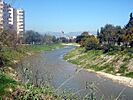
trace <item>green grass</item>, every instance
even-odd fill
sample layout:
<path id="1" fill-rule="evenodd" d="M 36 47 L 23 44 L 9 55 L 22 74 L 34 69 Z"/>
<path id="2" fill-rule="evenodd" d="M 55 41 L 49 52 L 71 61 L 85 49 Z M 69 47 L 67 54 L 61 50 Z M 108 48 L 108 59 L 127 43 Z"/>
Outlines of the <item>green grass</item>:
<path id="1" fill-rule="evenodd" d="M 59 94 L 55 93 L 55 89 L 49 86 L 39 86 L 37 87 L 31 84 L 27 84 L 26 82 L 26 84 L 16 81 L 11 77 L 8 74 L 4 73 L 1 69 L 0 72 L 0 100 L 5 100 L 6 97 L 6 100 L 31 100 L 31 97 L 34 100 L 43 100 L 41 99 L 48 100 L 63 100 L 63 98 L 68 98 L 68 100 L 70 100 L 76 97 L 74 96 L 76 95 L 72 96 L 71 93 L 72 92 L 67 92 L 70 94 L 65 93 L 65 92 L 61 94 Z M 10 89 L 12 89 L 12 92 L 10 91 L 9 90 Z M 76 100 L 78 99 L 73 99 Z M 8 88 L 8 91 L 7 90 Z"/>
<path id="2" fill-rule="evenodd" d="M 0 96 L 5 95 L 3 94 L 8 94 L 8 92 L 4 90 L 7 88 L 15 88 L 15 87 L 17 84 L 17 82 L 11 78 L 11 77 L 4 73 L 0 70 Z"/>
<path id="3" fill-rule="evenodd" d="M 44 44 L 42 45 L 32 45 L 26 46 L 25 50 L 28 51 L 38 52 L 45 51 L 49 51 L 54 49 L 63 47 L 63 45 L 59 44 L 52 44 L 46 45 L 48 44 Z"/>
<path id="4" fill-rule="evenodd" d="M 120 51 L 112 51 L 107 53 L 103 53 L 103 51 L 101 50 L 91 50 L 85 51 L 85 49 L 80 47 L 81 48 L 77 48 L 68 53 L 64 56 L 64 60 L 65 59 L 74 64 L 80 65 L 82 67 L 90 69 L 97 71 L 104 71 L 104 72 L 112 74 L 121 73 L 121 75 L 131 77 L 133 76 L 133 73 L 132 72 L 127 74 L 125 73 L 130 72 L 127 68 L 126 66 L 127 66 L 130 61 L 133 57 L 133 53 L 126 51 L 128 50 Z M 116 71 L 115 69 L 115 66 L 119 66 L 120 67 L 118 71 L 117 73 L 117 69 Z M 111 61 L 110 59 L 111 57 Z M 124 63 L 121 63 L 122 62 Z"/>
<path id="5" fill-rule="evenodd" d="M 24 98 L 23 99 L 30 96 L 31 95 L 36 95 L 34 96 L 39 97 L 40 94 L 44 93 L 46 95 L 48 94 L 54 96 L 53 91 L 51 88 L 45 87 L 32 87 L 32 88 L 27 84 L 23 85 L 22 83 L 16 81 L 10 76 L 8 72 L 4 72 L 3 69 L 9 67 L 13 67 L 14 69 L 14 65 L 13 60 L 20 60 L 29 55 L 28 54 L 28 53 L 33 54 L 45 51 L 51 51 L 51 50 L 63 47 L 65 47 L 61 44 L 54 44 L 46 45 L 48 44 L 45 44 L 41 45 L 22 45 L 20 46 L 15 50 L 12 49 L 7 47 L 3 48 L 1 52 L 0 53 L 1 56 L 5 59 L 4 62 L 5 60 L 4 68 L 1 68 L 0 71 L 0 100 L 2 99 L 2 96 L 11 96 L 11 93 L 10 93 L 4 89 L 9 88 L 10 88 L 14 90 L 15 90 L 18 85 L 23 86 L 21 87 L 25 86 L 25 90 L 30 90 L 30 92 L 25 94 Z M 11 74 L 13 73 L 11 72 L 10 72 Z M 20 96 L 16 97 L 19 98 L 19 97 Z M 25 100 L 27 100 L 26 98 Z"/>
<path id="6" fill-rule="evenodd" d="M 13 60 L 20 60 L 28 55 L 28 53 L 34 54 L 40 52 L 45 51 L 49 51 L 54 49 L 63 47 L 63 45 L 61 44 L 54 44 L 46 45 L 48 44 L 44 44 L 42 45 L 22 45 L 17 48 L 17 50 L 13 50 L 13 49 L 5 47 L 1 53 L 0 51 L 0 55 L 2 55 L 4 57 L 5 61 L 5 65 L 8 66 L 13 66 Z"/>
<path id="7" fill-rule="evenodd" d="M 30 97 L 32 97 L 37 100 L 41 97 L 39 96 L 45 96 L 55 98 L 55 96 L 57 97 L 59 96 L 55 94 L 53 88 L 49 87 L 50 86 L 35 87 L 34 85 L 30 84 L 24 84 L 20 82 L 16 81 L 11 77 L 8 74 L 4 73 L 1 69 L 0 71 L 0 100 L 2 100 L 3 97 L 7 97 L 8 99 L 11 98 L 15 98 L 15 100 L 26 100 Z M 9 89 L 12 89 L 12 92 L 9 91 Z M 19 93 L 19 94 L 16 93 L 15 95 L 15 91 Z M 15 96 L 12 96 L 13 95 Z"/>

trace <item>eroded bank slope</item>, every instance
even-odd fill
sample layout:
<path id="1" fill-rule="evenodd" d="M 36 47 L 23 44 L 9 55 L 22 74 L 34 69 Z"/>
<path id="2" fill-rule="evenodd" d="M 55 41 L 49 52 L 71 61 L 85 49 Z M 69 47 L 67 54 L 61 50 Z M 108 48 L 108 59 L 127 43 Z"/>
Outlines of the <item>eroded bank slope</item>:
<path id="1" fill-rule="evenodd" d="M 64 59 L 74 64 L 80 65 L 78 66 L 81 67 L 88 69 L 90 71 L 95 71 L 98 75 L 102 75 L 103 76 L 111 79 L 120 83 L 122 83 L 126 85 L 131 86 L 133 87 L 133 55 L 132 53 L 129 53 L 125 51 L 112 52 L 108 53 L 103 53 L 103 51 L 101 50 L 91 50 L 86 52 L 84 48 L 78 47 L 77 48 L 72 50 L 71 52 L 67 53 L 64 57 Z"/>

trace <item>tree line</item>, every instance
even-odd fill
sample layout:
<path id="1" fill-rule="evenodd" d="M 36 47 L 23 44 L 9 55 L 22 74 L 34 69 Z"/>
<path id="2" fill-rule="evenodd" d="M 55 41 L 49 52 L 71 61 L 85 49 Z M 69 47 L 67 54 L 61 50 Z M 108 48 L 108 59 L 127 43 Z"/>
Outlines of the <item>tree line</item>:
<path id="1" fill-rule="evenodd" d="M 17 33 L 17 32 L 12 29 L 8 29 L 10 30 L 0 30 L 0 68 L 3 64 L 4 59 L 3 54 L 3 49 L 4 51 L 7 47 L 9 50 L 9 48 L 13 50 L 18 50 L 18 49 L 22 44 L 25 45 L 25 44 L 34 45 L 34 44 L 36 45 L 45 44 L 60 43 L 66 43 L 73 42 L 73 40 L 71 39 L 69 39 L 65 37 L 57 37 L 53 35 L 47 34 L 42 34 L 38 32 L 31 30 L 26 31 L 23 35 L 24 36 L 22 36 L 18 34 Z"/>
<path id="2" fill-rule="evenodd" d="M 42 44 L 47 43 L 45 44 L 55 43 L 59 42 L 57 38 L 54 36 L 47 34 L 45 34 L 43 35 L 38 32 L 36 32 L 32 30 L 29 30 L 25 32 L 24 35 L 23 40 L 23 44 Z"/>
<path id="3" fill-rule="evenodd" d="M 62 43 L 67 43 L 74 42 L 74 40 L 70 38 L 62 37 L 57 37 L 53 35 L 54 36 L 47 34 L 41 34 L 38 32 L 32 31 L 34 30 L 28 30 L 30 31 L 26 31 L 25 35 L 24 33 L 24 39 L 23 37 L 24 41 L 23 39 L 24 42 L 22 43 L 27 44 L 42 44 L 47 43 L 45 44 L 57 43 L 61 42 Z"/>
<path id="4" fill-rule="evenodd" d="M 123 28 L 120 26 L 115 26 L 110 24 L 106 24 L 103 28 L 102 26 L 99 32 L 99 29 L 97 32 L 97 36 L 91 35 L 87 32 L 83 32 L 81 35 L 77 36 L 76 41 L 77 43 L 81 43 L 79 44 L 87 49 L 85 50 L 96 49 L 104 49 L 106 51 L 110 51 L 110 49 L 116 49 L 120 48 L 120 49 L 128 47 L 132 48 L 133 46 L 133 17 L 131 12 L 130 17 L 128 24 L 123 27 Z"/>

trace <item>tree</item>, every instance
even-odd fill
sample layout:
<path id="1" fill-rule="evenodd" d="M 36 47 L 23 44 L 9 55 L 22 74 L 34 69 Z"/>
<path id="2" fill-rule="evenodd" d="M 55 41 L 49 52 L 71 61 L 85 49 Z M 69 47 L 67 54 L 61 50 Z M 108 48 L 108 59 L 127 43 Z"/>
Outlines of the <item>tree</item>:
<path id="1" fill-rule="evenodd" d="M 43 36 L 37 32 L 36 32 L 32 30 L 28 30 L 30 31 L 26 31 L 26 34 L 25 32 L 24 37 L 25 43 L 30 44 L 41 44 L 42 42 Z"/>
<path id="2" fill-rule="evenodd" d="M 99 49 L 99 42 L 98 38 L 93 35 L 91 35 L 87 37 L 85 41 L 85 46 L 86 50 L 90 50 L 95 49 L 95 50 Z"/>
<path id="3" fill-rule="evenodd" d="M 124 29 L 123 29 L 119 26 L 114 26 L 110 24 L 106 24 L 108 25 L 105 25 L 105 27 L 101 27 L 101 31 L 99 31 L 101 32 L 97 31 L 97 37 L 99 38 L 99 42 L 102 44 L 106 44 L 107 46 L 107 44 L 111 45 L 109 44 L 114 45 L 121 45 L 122 41 L 123 43 L 122 37 L 125 32 Z"/>
<path id="4" fill-rule="evenodd" d="M 133 27 L 133 17 L 131 12 L 130 14 L 130 18 L 128 23 L 125 27 L 126 29 L 130 27 Z"/>
<path id="5" fill-rule="evenodd" d="M 116 27 L 110 24 L 106 24 L 105 27 L 101 27 L 101 30 L 99 34 L 98 32 L 98 37 L 100 41 L 100 43 L 105 44 L 115 44 L 116 40 L 116 34 L 117 32 Z"/>
<path id="6" fill-rule="evenodd" d="M 55 36 L 50 35 L 46 34 L 43 36 L 43 43 L 49 44 L 58 42 L 58 41 Z"/>
<path id="7" fill-rule="evenodd" d="M 123 35 L 125 32 L 126 31 L 119 26 L 117 26 L 115 27 L 116 31 L 114 38 L 114 42 L 118 44 L 116 45 L 122 45 L 123 41 Z"/>
<path id="8" fill-rule="evenodd" d="M 123 39 L 126 45 L 128 45 L 132 47 L 133 47 L 133 16 L 131 12 L 130 14 L 130 18 L 128 23 L 125 27 L 125 34 L 123 35 Z"/>
<path id="9" fill-rule="evenodd" d="M 0 32 L 0 45 L 2 46 L 6 46 L 10 47 L 14 49 L 16 49 L 18 42 L 17 34 L 16 31 L 12 30 L 4 30 Z"/>
<path id="10" fill-rule="evenodd" d="M 84 32 L 80 35 L 85 36 L 89 36 L 89 32 Z"/>
<path id="11" fill-rule="evenodd" d="M 126 29 L 126 33 L 123 35 L 123 39 L 126 44 L 127 45 L 131 45 L 129 46 L 133 47 L 133 27 L 129 27 L 131 28 Z"/>
<path id="12" fill-rule="evenodd" d="M 4 64 L 4 63 L 7 59 L 4 58 L 2 51 L 3 48 L 8 46 L 9 47 L 15 50 L 17 49 L 18 42 L 17 33 L 13 30 L 1 30 L 0 33 L 0 66 L 1 68 Z"/>
<path id="13" fill-rule="evenodd" d="M 65 37 L 60 37 L 59 40 L 64 43 L 68 43 L 70 41 Z"/>
<path id="14" fill-rule="evenodd" d="M 86 39 L 89 35 L 89 33 L 87 32 L 83 32 L 82 34 L 76 37 L 76 43 L 78 43 L 82 46 L 84 47 L 85 43 L 84 45 Z"/>

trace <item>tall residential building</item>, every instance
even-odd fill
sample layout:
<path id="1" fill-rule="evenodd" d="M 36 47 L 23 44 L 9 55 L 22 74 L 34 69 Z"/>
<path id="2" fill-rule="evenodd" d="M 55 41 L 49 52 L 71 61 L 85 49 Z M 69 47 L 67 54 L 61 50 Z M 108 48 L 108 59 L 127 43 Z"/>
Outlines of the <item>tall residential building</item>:
<path id="1" fill-rule="evenodd" d="M 0 29 L 3 29 L 3 3 L 4 2 L 0 1 Z"/>
<path id="2" fill-rule="evenodd" d="M 8 29 L 9 27 L 9 20 L 8 20 L 10 16 L 9 11 L 9 7 L 11 6 L 6 3 L 2 1 L 4 0 L 0 0 L 0 29 Z"/>
<path id="3" fill-rule="evenodd" d="M 16 20 L 14 14 L 14 10 L 16 10 L 12 7 L 9 7 L 9 12 L 7 12 L 11 15 L 10 16 L 8 20 L 9 21 L 8 25 L 9 23 L 9 28 L 16 30 L 15 23 L 16 25 L 15 20 Z"/>
<path id="4" fill-rule="evenodd" d="M 12 7 L 8 4 L 4 2 L 2 1 L 4 0 L 0 0 L 0 29 L 6 29 L 4 30 L 12 29 L 18 33 L 16 34 L 20 37 L 22 37 L 24 32 L 25 32 L 25 14 L 23 9 L 16 9 Z"/>
<path id="5" fill-rule="evenodd" d="M 23 9 L 18 9 L 16 10 L 17 14 L 17 34 L 20 34 L 21 37 L 25 31 L 25 13 Z"/>

